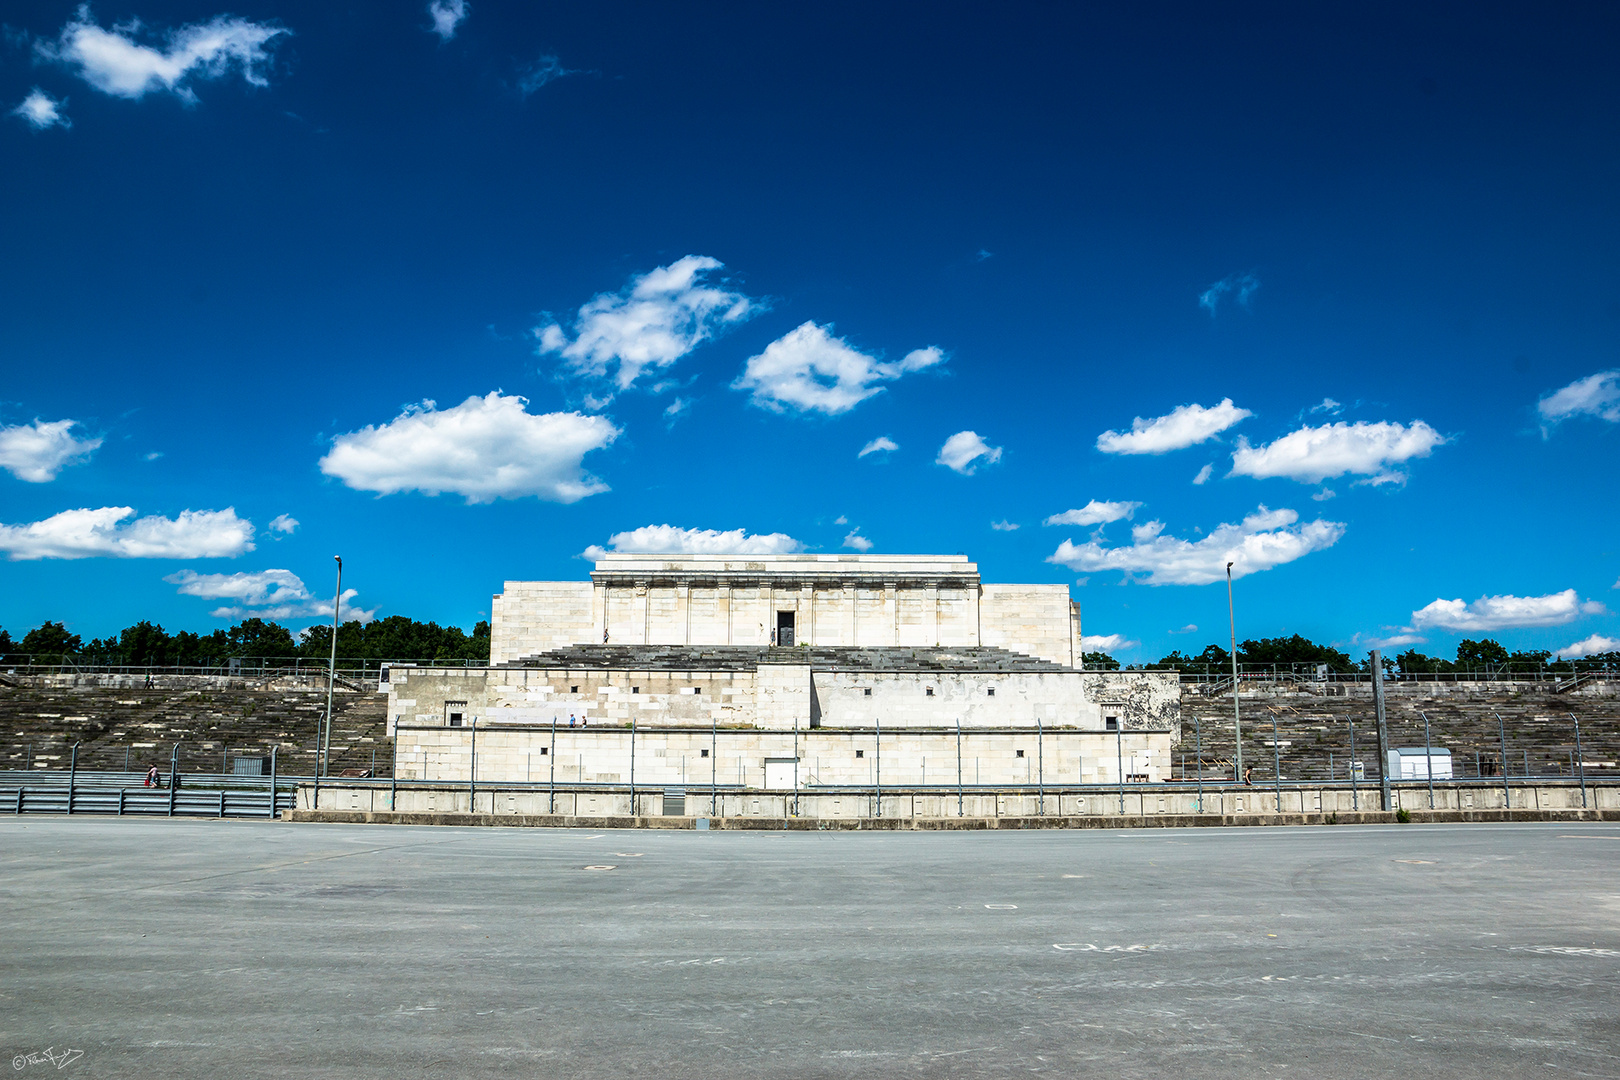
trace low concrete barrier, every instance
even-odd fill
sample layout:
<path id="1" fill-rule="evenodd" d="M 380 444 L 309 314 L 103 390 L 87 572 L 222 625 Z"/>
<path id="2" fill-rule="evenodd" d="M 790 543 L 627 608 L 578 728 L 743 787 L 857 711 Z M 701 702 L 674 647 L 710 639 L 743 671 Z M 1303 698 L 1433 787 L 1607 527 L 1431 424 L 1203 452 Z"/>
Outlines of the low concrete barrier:
<path id="1" fill-rule="evenodd" d="M 387 781 L 322 782 L 317 807 L 313 784 L 301 783 L 291 820 L 429 824 L 495 824 L 594 827 L 690 828 L 700 819 L 714 828 L 903 829 L 1138 827 L 1194 825 L 1313 824 L 1394 821 L 1403 809 L 1412 821 L 1620 820 L 1620 783 L 1587 784 L 1584 790 L 1574 781 L 1545 781 L 1510 784 L 1506 793 L 1500 781 L 1453 781 L 1434 785 L 1432 809 L 1427 784 L 1395 784 L 1390 811 L 1380 811 L 1378 785 L 1301 785 L 1272 789 L 1236 785 L 1206 788 L 1201 795 L 1189 785 L 1128 785 L 1125 791 L 1093 787 L 1052 790 L 944 791 L 937 789 L 850 789 L 789 792 L 687 788 L 676 812 L 666 815 L 665 793 L 607 786 L 550 790 L 537 784 L 476 789 L 420 782 L 395 787 Z"/>
<path id="2" fill-rule="evenodd" d="M 747 817 L 727 818 L 604 815 L 599 816 L 381 812 L 307 809 L 283 811 L 284 821 L 358 824 L 578 828 L 601 829 L 855 831 L 930 831 L 1212 827 L 1241 826 L 1397 824 L 1397 813 L 1377 811 L 1321 814 L 1167 815 L 818 819 L 798 817 L 778 818 Z M 1409 811 L 1410 823 L 1581 821 L 1620 821 L 1620 810 L 1500 810 Z"/>

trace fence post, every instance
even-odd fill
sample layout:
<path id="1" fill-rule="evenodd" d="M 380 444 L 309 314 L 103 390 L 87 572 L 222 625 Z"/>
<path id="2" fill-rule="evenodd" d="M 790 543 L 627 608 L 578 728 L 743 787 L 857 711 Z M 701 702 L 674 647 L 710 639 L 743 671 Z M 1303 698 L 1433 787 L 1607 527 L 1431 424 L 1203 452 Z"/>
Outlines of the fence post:
<path id="1" fill-rule="evenodd" d="M 474 813 L 476 764 L 476 740 L 477 718 L 469 715 L 468 720 L 470 739 L 469 784 L 469 814 Z"/>
<path id="2" fill-rule="evenodd" d="M 1584 756 L 1581 745 L 1581 740 L 1578 717 L 1570 711 L 1571 718 L 1574 723 L 1576 742 L 1576 759 L 1580 784 L 1583 810 L 1588 807 L 1584 770 Z"/>
<path id="3" fill-rule="evenodd" d="M 1195 734 L 1197 750 L 1197 762 L 1198 766 L 1197 781 L 1198 814 L 1202 814 L 1204 810 L 1202 788 L 1202 762 L 1201 739 L 1201 718 L 1195 715 Z"/>
<path id="4" fill-rule="evenodd" d="M 1499 737 L 1501 748 L 1501 771 L 1504 789 L 1504 810 L 1511 810 L 1511 796 L 1506 764 L 1506 754 L 1505 725 L 1499 713 L 1495 713 L 1499 723 Z"/>
<path id="5" fill-rule="evenodd" d="M 73 812 L 73 800 L 76 775 L 76 762 L 79 743 L 75 741 L 71 751 L 67 803 L 67 812 L 70 816 Z"/>
<path id="6" fill-rule="evenodd" d="M 958 793 L 959 797 L 958 816 L 962 817 L 964 813 L 963 778 L 962 773 L 961 723 L 959 714 L 956 719 L 956 752 L 958 768 Z"/>
<path id="7" fill-rule="evenodd" d="M 271 764 L 270 799 L 268 816 L 273 820 L 277 815 L 277 747 L 272 746 Z"/>
<path id="8" fill-rule="evenodd" d="M 171 756 L 171 767 L 169 789 L 169 795 L 168 816 L 174 816 L 176 801 L 176 792 L 178 771 L 178 741 L 173 748 Z"/>
<path id="9" fill-rule="evenodd" d="M 1357 777 L 1357 768 L 1359 760 L 1356 754 L 1354 724 L 1353 717 L 1348 719 L 1349 725 L 1351 760 L 1349 771 L 1352 784 L 1353 804 L 1353 811 L 1359 812 L 1359 787 Z"/>
<path id="10" fill-rule="evenodd" d="M 1381 789 L 1381 809 L 1387 811 L 1391 809 L 1391 792 L 1388 771 L 1388 757 L 1389 751 L 1381 651 L 1374 648 L 1370 654 L 1370 673 L 1373 685 L 1377 740 L 1380 767 Z"/>
<path id="11" fill-rule="evenodd" d="M 1038 815 L 1044 816 L 1044 767 L 1043 728 L 1041 717 L 1037 713 L 1038 761 L 1037 776 L 1038 798 Z"/>
<path id="12" fill-rule="evenodd" d="M 1116 721 L 1116 748 L 1118 779 L 1119 803 L 1119 812 L 1122 816 L 1125 812 L 1125 782 L 1123 768 L 1122 743 L 1123 728 L 1122 717 Z"/>
<path id="13" fill-rule="evenodd" d="M 1430 734 L 1430 725 L 1425 711 L 1419 711 L 1424 721 L 1425 731 L 1426 772 L 1428 783 L 1428 791 L 1429 809 L 1434 810 L 1434 800 L 1432 766 L 1432 742 Z"/>
<path id="14" fill-rule="evenodd" d="M 880 718 L 874 717 L 875 729 L 875 810 L 874 817 L 882 818 L 881 801 L 881 725 Z"/>
<path id="15" fill-rule="evenodd" d="M 1274 784 L 1276 796 L 1276 812 L 1280 814 L 1281 810 L 1280 765 L 1280 744 L 1275 710 L 1272 711 L 1274 755 Z"/>
<path id="16" fill-rule="evenodd" d="M 630 815 L 633 819 L 636 815 L 635 774 L 635 716 L 632 712 L 630 728 L 630 765 L 629 776 L 630 798 Z"/>

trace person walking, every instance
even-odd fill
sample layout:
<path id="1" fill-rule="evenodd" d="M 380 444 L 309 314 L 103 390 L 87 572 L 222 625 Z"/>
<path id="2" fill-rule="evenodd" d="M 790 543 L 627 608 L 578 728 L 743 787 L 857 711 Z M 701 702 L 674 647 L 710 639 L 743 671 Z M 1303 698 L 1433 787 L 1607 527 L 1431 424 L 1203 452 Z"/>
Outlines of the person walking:
<path id="1" fill-rule="evenodd" d="M 573 729 L 576 725 L 576 716 L 572 713 L 569 718 L 568 726 Z"/>

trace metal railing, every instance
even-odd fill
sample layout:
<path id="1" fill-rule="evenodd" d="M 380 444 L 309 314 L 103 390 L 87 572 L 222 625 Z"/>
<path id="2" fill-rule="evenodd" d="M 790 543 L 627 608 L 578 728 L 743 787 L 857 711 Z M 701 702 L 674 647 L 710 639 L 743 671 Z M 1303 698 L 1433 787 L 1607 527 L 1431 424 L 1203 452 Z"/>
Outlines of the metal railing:
<path id="1" fill-rule="evenodd" d="M 285 776 L 259 778 L 220 774 L 184 773 L 179 787 L 146 787 L 144 773 L 43 770 L 0 772 L 0 814 L 48 813 L 135 816 L 242 818 L 269 818 L 295 806 L 297 783 L 308 778 Z"/>

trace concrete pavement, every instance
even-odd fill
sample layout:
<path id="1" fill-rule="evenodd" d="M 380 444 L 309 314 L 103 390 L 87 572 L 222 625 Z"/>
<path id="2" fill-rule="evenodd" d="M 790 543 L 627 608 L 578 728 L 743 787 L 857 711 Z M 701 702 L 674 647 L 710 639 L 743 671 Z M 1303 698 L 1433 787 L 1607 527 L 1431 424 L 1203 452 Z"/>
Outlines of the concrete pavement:
<path id="1" fill-rule="evenodd" d="M 1051 1075 L 1380 1077 L 1400 1073 L 1507 1077 L 1556 1070 L 1620 1077 L 1620 825 L 1566 823 L 1003 833 L 658 832 L 24 818 L 0 821 L 7 945 L 0 963 L 0 1030 L 7 1055 L 84 1050 L 64 1066 L 25 1063 L 14 1075 L 216 1077 L 817 1077 Z"/>

